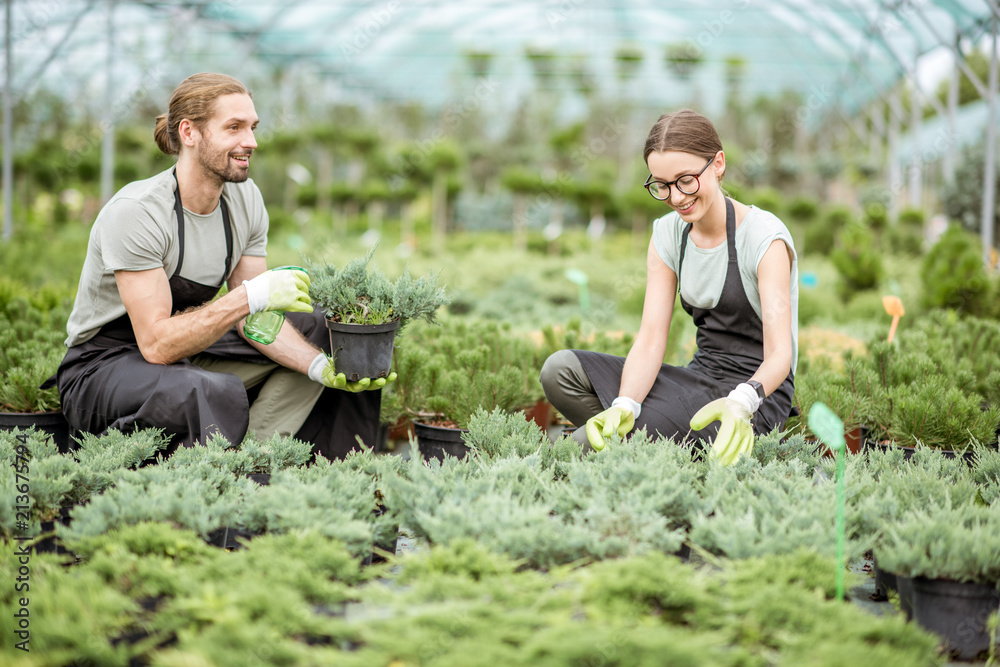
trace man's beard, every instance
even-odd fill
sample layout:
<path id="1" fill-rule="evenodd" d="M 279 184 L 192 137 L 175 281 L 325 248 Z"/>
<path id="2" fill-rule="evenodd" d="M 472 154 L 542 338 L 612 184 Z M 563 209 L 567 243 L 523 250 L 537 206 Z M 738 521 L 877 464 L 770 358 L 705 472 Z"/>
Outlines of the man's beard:
<path id="1" fill-rule="evenodd" d="M 200 147 L 198 153 L 198 160 L 205 174 L 220 184 L 228 182 L 235 183 L 245 182 L 249 176 L 249 169 L 240 167 L 234 164 L 230 160 L 233 154 L 226 152 L 216 152 L 210 148 Z M 238 155 L 245 155 L 249 158 L 251 152 L 235 154 Z"/>

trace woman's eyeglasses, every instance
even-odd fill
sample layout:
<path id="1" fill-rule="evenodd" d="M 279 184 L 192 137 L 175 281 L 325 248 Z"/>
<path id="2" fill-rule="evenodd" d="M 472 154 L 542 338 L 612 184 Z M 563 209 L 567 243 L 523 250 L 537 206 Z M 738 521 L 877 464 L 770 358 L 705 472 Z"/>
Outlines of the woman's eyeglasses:
<path id="1" fill-rule="evenodd" d="M 682 194 L 688 195 L 692 195 L 697 193 L 700 187 L 700 176 L 714 160 L 716 156 L 712 156 L 697 174 L 689 174 L 683 175 L 671 182 L 662 182 L 653 180 L 651 173 L 644 183 L 644 186 L 653 198 L 662 201 L 669 199 L 671 186 L 675 185 Z"/>

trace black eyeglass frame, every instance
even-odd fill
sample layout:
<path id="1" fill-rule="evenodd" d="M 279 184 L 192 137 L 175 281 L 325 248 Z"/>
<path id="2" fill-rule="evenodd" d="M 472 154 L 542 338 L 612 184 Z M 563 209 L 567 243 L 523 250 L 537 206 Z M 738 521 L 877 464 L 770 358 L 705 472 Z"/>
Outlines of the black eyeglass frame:
<path id="1" fill-rule="evenodd" d="M 687 195 L 694 195 L 700 190 L 700 177 L 704 172 L 714 161 L 716 156 L 712 156 L 698 173 L 684 174 L 673 181 L 667 182 L 655 181 L 658 185 L 666 187 L 666 196 L 662 197 L 657 197 L 650 188 L 654 181 L 651 173 L 647 178 L 643 185 L 649 194 L 655 199 L 659 201 L 665 201 L 670 198 L 670 186 L 676 186 L 681 193 Z M 690 193 L 680 188 L 679 181 L 689 177 L 695 177 L 695 187 Z"/>

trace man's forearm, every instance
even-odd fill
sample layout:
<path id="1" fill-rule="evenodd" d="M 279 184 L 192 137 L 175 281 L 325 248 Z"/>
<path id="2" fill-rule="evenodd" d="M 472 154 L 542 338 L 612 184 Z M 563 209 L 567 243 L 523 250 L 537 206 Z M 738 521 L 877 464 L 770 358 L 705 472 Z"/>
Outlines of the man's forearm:
<path id="1" fill-rule="evenodd" d="M 248 339 L 251 345 L 271 360 L 287 368 L 298 371 L 304 374 L 308 372 L 309 365 L 321 351 L 315 347 L 286 319 L 274 341 L 268 346 Z"/>
<path id="2" fill-rule="evenodd" d="M 204 306 L 177 314 L 153 324 L 151 340 L 144 344 L 140 341 L 140 350 L 147 361 L 158 364 L 171 364 L 203 351 L 216 341 L 238 321 L 246 317 L 249 311 L 245 289 L 241 286 Z"/>

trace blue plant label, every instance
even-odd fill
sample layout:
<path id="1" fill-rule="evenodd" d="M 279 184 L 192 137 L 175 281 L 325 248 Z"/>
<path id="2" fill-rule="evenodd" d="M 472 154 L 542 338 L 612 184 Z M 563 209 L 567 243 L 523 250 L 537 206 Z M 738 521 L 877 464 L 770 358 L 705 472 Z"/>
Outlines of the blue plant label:
<path id="1" fill-rule="evenodd" d="M 818 278 L 816 274 L 811 272 L 803 272 L 800 276 L 800 282 L 803 287 L 808 288 L 813 288 L 817 287 L 818 283 Z"/>
<path id="2" fill-rule="evenodd" d="M 821 402 L 816 402 L 810 409 L 808 416 L 808 423 L 810 428 L 816 436 L 834 450 L 839 450 L 845 448 L 844 429 L 843 423 L 831 409 Z"/>

